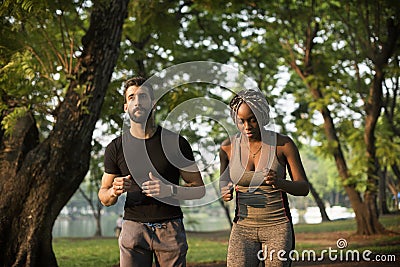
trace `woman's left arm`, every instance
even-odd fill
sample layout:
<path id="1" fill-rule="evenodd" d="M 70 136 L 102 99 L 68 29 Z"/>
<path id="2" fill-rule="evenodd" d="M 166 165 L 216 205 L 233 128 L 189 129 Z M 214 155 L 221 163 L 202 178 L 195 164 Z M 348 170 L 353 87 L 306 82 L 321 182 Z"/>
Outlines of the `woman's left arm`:
<path id="1" fill-rule="evenodd" d="M 278 178 L 272 179 L 270 184 L 277 188 L 282 190 L 292 195 L 299 196 L 306 196 L 309 192 L 309 186 L 303 165 L 300 156 L 298 149 L 290 137 L 279 135 L 281 136 L 277 137 L 283 139 L 277 141 L 283 145 L 280 147 L 282 155 L 286 158 L 287 168 L 292 181 Z"/>

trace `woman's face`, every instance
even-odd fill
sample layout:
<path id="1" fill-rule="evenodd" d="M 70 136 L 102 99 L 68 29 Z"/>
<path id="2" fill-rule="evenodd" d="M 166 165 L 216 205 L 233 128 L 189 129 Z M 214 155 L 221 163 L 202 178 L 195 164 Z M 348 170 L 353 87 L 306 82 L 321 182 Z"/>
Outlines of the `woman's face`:
<path id="1" fill-rule="evenodd" d="M 237 111 L 237 126 L 241 133 L 247 136 L 248 139 L 255 139 L 259 140 L 261 135 L 260 134 L 260 128 L 257 120 L 255 115 L 251 109 L 246 103 L 242 103 Z"/>

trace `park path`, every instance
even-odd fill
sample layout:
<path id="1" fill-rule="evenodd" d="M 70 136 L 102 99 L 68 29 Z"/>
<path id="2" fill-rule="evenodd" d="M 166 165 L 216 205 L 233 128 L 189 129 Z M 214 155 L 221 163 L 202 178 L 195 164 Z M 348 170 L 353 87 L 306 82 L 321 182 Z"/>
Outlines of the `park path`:
<path id="1" fill-rule="evenodd" d="M 331 247 L 335 248 L 338 239 L 345 238 L 350 244 L 354 243 L 361 244 L 367 244 L 377 238 L 373 236 L 356 236 L 348 231 L 336 231 L 338 232 L 306 233 L 300 233 L 296 234 L 296 241 L 304 243 L 315 244 L 326 248 Z M 301 261 L 293 262 L 292 267 L 304 267 L 308 266 L 329 267 L 400 267 L 400 251 L 395 253 L 396 257 L 396 262 L 358 261 L 352 261 L 348 262 L 342 261 L 332 261 L 327 258 L 323 261 Z M 220 231 L 218 232 L 209 233 L 199 232 L 192 232 L 187 234 L 189 235 L 207 238 L 214 240 L 227 240 L 229 236 L 229 231 Z M 226 267 L 226 261 L 222 262 L 200 263 L 188 263 L 187 267 Z M 396 238 L 389 244 L 385 243 L 380 245 L 384 246 L 389 245 L 396 245 L 400 244 L 400 238 Z M 370 255 L 369 258 L 373 259 L 375 255 Z"/>
<path id="2" fill-rule="evenodd" d="M 291 267 L 306 267 L 310 266 L 327 267 L 398 267 L 400 266 L 400 262 L 399 261 L 395 262 L 388 262 L 384 263 L 380 262 L 374 262 L 370 261 L 372 262 L 345 262 L 347 263 L 341 262 L 294 262 Z M 215 262 L 213 263 L 209 263 L 187 264 L 187 267 L 226 267 L 226 263 L 224 262 Z"/>

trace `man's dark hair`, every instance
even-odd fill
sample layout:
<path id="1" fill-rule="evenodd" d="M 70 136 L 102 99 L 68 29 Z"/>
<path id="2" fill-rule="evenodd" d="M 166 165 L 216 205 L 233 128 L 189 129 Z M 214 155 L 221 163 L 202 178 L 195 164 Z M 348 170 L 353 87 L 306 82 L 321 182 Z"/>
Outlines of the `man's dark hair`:
<path id="1" fill-rule="evenodd" d="M 140 76 L 138 76 L 127 80 L 124 85 L 124 89 L 123 93 L 124 99 L 124 103 L 126 103 L 126 92 L 129 87 L 134 86 L 142 86 L 146 81 L 146 79 Z M 153 89 L 150 83 L 148 82 L 143 86 L 146 88 L 147 88 L 151 98 L 151 100 L 154 100 L 154 94 Z"/>

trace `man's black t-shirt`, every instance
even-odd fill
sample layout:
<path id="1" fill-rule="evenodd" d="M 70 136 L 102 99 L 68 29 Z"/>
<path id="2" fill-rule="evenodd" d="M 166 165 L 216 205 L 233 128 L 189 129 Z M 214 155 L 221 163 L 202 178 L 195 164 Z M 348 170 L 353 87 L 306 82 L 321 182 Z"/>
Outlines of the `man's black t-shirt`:
<path id="1" fill-rule="evenodd" d="M 116 174 L 122 176 L 130 175 L 134 178 L 133 189 L 128 192 L 125 204 L 125 208 L 124 219 L 142 222 L 159 222 L 176 218 L 182 218 L 183 215 L 178 200 L 168 199 L 168 203 L 176 202 L 173 204 L 167 204 L 152 197 L 145 196 L 139 186 L 145 181 L 149 180 L 149 172 L 151 171 L 155 177 L 164 179 L 174 184 L 179 184 L 180 169 L 188 166 L 194 164 L 194 159 L 192 150 L 188 142 L 181 136 L 159 126 L 156 132 L 151 138 L 145 139 L 139 139 L 132 136 L 128 131 L 121 136 L 116 138 L 106 148 L 104 159 L 105 172 L 111 174 Z"/>

